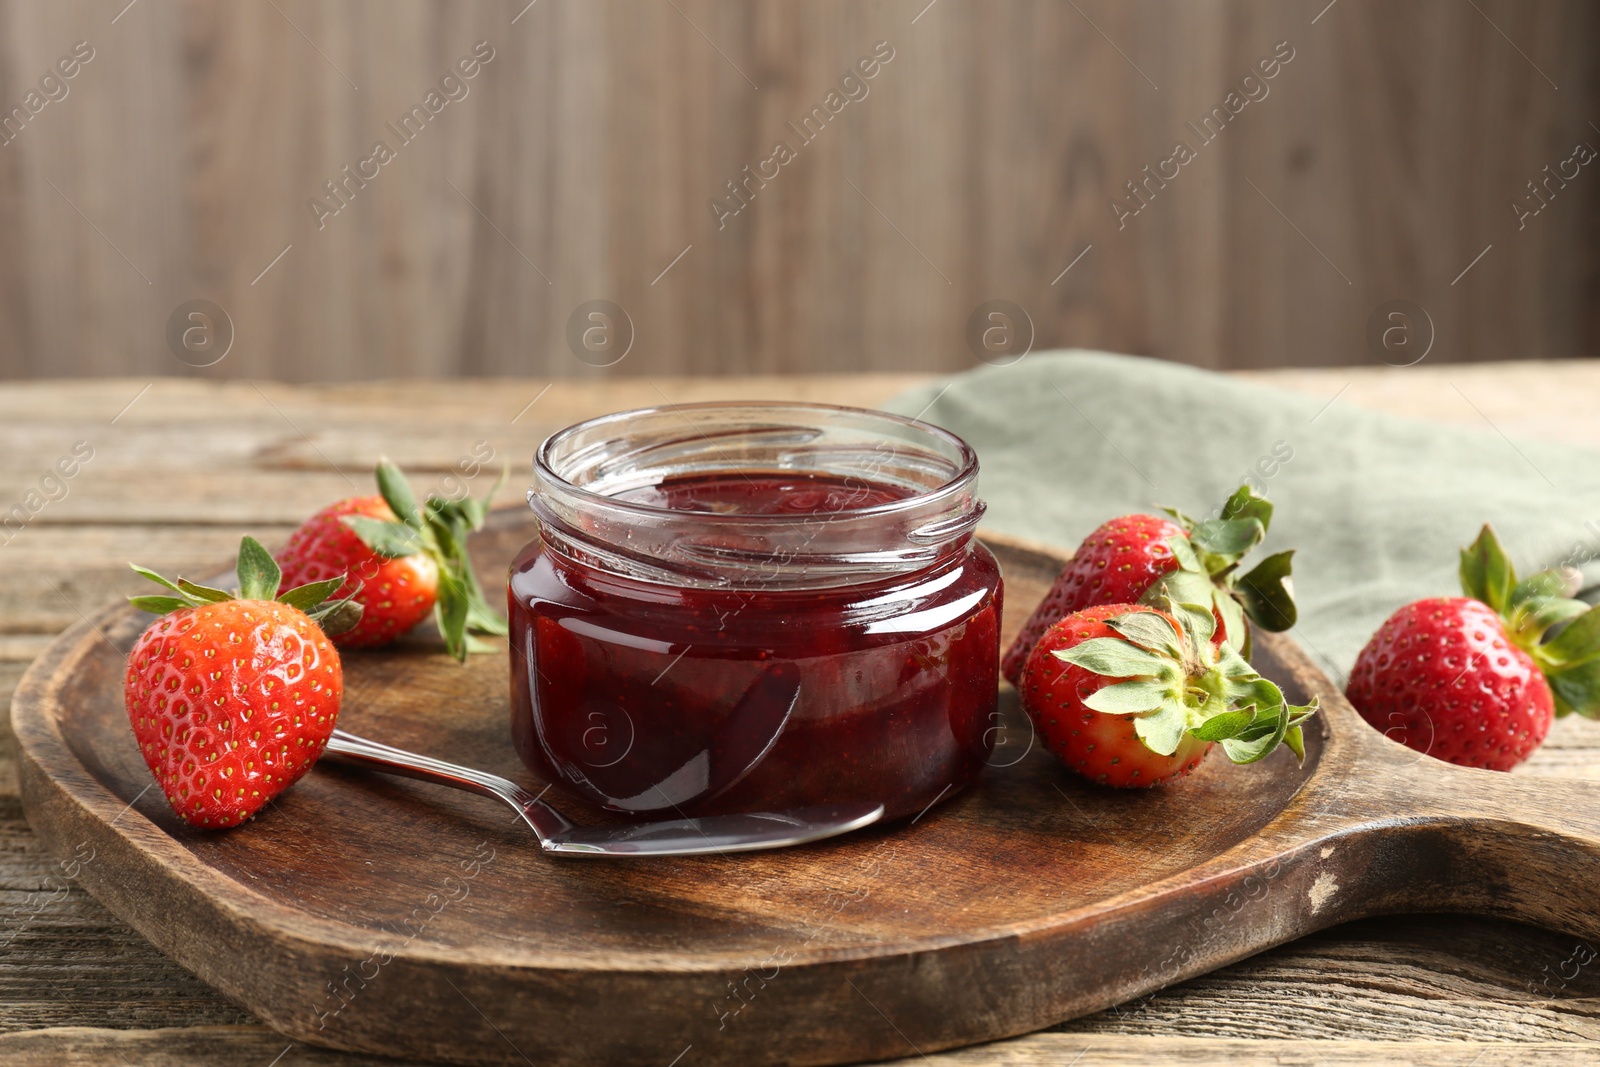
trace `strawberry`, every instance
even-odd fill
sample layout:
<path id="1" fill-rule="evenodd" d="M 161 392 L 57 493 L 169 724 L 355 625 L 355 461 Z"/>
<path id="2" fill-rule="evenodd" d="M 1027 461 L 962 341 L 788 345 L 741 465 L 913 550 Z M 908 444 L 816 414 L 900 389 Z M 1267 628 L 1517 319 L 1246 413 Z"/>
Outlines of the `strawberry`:
<path id="1" fill-rule="evenodd" d="M 1347 698 L 1369 723 L 1396 741 L 1449 763 L 1505 771 L 1521 763 L 1544 741 L 1554 717 L 1573 713 L 1600 718 L 1600 610 L 1570 598 L 1571 574 L 1549 569 L 1520 582 L 1492 528 L 1486 524 L 1473 544 L 1461 552 L 1460 575 L 1464 597 L 1425 599 L 1404 606 L 1385 622 L 1357 657 L 1346 691 Z M 1545 641 L 1547 630 L 1565 623 L 1557 636 Z"/>
<path id="2" fill-rule="evenodd" d="M 1219 518 L 1198 521 L 1169 508 L 1172 520 L 1141 514 L 1118 517 L 1103 524 L 1085 538 L 1002 659 L 1002 675 L 1017 685 L 1030 651 L 1045 631 L 1066 615 L 1095 605 L 1139 603 L 1160 604 L 1167 596 L 1180 603 L 1211 604 L 1218 621 L 1215 641 L 1229 641 L 1249 656 L 1249 636 L 1246 620 L 1275 633 L 1293 627 L 1297 617 L 1289 579 L 1293 550 L 1273 554 L 1241 578 L 1236 572 L 1242 557 L 1264 538 L 1272 518 L 1273 504 L 1242 485 L 1218 511 Z"/>
<path id="3" fill-rule="evenodd" d="M 335 574 L 351 574 L 352 591 L 365 610 L 358 626 L 339 636 L 338 644 L 353 647 L 370 647 L 389 643 L 408 632 L 431 613 L 437 600 L 439 565 L 422 551 L 395 557 L 382 556 L 363 542 L 358 534 L 342 520 L 353 515 L 386 524 L 397 524 L 396 515 L 382 496 L 345 498 L 319 511 L 298 528 L 275 557 L 293 582 L 321 581 Z"/>
<path id="4" fill-rule="evenodd" d="M 487 603 L 466 551 L 467 534 L 482 527 L 494 489 L 482 501 L 469 498 L 454 502 L 434 494 L 420 508 L 400 468 L 384 459 L 375 470 L 380 496 L 347 498 L 321 510 L 296 530 L 276 556 L 289 583 L 298 584 L 324 580 L 335 574 L 349 574 L 350 587 L 344 591 L 365 608 L 359 625 L 336 638 L 339 644 L 354 647 L 378 646 L 396 640 L 433 612 L 449 652 L 459 660 L 488 647 L 469 636 L 469 631 L 502 636 L 507 632 L 504 618 Z"/>
<path id="5" fill-rule="evenodd" d="M 132 597 L 131 604 L 162 617 L 143 632 L 129 654 L 124 688 L 125 704 L 140 752 L 178 816 L 194 827 L 223 827 L 240 824 L 303 775 L 319 757 L 334 727 L 343 691 L 340 658 L 326 635 L 356 624 L 362 608 L 350 599 L 328 600 L 345 581 L 344 575 L 278 593 L 281 575 L 277 564 L 258 542 L 246 536 L 238 557 L 238 596 L 180 579 L 176 584 L 135 564 L 134 570 L 176 594 Z"/>
<path id="6" fill-rule="evenodd" d="M 1098 605 L 1070 614 L 1046 631 L 1027 658 L 1018 692 L 1046 747 L 1072 770 L 1099 783 L 1123 788 L 1156 786 L 1191 773 L 1219 742 L 1231 762 L 1251 764 L 1283 744 L 1304 759 L 1300 723 L 1317 709 L 1315 701 L 1305 707 L 1289 706 L 1277 686 L 1258 675 L 1230 645 L 1213 643 L 1216 622 L 1209 605 L 1174 605 L 1169 599 L 1166 610 L 1139 604 Z"/>

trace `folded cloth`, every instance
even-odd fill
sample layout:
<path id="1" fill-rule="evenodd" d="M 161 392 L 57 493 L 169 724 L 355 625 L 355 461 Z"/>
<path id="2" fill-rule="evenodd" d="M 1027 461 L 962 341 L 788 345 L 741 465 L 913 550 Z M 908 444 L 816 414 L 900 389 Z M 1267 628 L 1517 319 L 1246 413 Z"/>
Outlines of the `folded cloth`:
<path id="1" fill-rule="evenodd" d="M 1076 350 L 1034 354 L 1012 366 L 984 368 L 895 397 L 886 408 L 949 429 L 972 444 L 980 458 L 987 527 L 1071 549 L 1106 518 L 1168 504 L 1200 519 L 1214 514 L 1231 491 L 1247 481 L 1277 506 L 1261 555 L 1294 547 L 1294 585 L 1300 620 L 1292 634 L 1343 681 L 1358 652 L 1385 618 L 1405 602 L 1425 597 L 1459 595 L 1458 548 L 1471 542 L 1484 522 L 1492 522 L 1522 575 L 1562 563 L 1583 569 L 1586 589 L 1600 583 L 1600 450 L 1509 439 L 1500 435 L 1362 410 L 1346 402 L 1288 392 L 1158 360 Z"/>

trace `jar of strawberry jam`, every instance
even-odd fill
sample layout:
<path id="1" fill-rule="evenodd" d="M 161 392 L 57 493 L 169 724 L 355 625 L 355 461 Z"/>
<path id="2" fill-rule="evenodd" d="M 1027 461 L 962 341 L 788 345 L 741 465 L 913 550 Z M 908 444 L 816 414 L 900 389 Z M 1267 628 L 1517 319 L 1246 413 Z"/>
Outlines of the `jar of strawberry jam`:
<path id="1" fill-rule="evenodd" d="M 638 410 L 586 421 L 551 436 L 538 451 L 530 498 L 540 532 L 512 564 L 509 590 L 513 736 L 520 756 L 535 773 L 570 797 L 637 818 L 670 818 L 862 801 L 885 804 L 887 818 L 914 814 L 969 784 L 989 756 L 997 699 L 1001 581 L 997 561 L 972 535 L 985 507 L 975 494 L 978 466 L 973 450 L 949 432 L 880 412 L 810 404 L 716 403 Z"/>

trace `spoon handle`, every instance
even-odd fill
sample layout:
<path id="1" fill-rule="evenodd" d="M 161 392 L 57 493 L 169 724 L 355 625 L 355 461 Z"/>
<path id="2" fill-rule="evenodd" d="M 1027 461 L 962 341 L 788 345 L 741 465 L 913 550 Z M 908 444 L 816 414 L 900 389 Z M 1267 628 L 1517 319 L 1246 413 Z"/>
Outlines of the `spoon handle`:
<path id="1" fill-rule="evenodd" d="M 325 748 L 325 754 L 338 757 L 344 761 L 389 774 L 442 785 L 500 799 L 519 813 L 547 848 L 553 847 L 554 839 L 572 829 L 572 824 L 555 809 L 515 783 L 498 776 L 390 746 L 335 729 Z"/>

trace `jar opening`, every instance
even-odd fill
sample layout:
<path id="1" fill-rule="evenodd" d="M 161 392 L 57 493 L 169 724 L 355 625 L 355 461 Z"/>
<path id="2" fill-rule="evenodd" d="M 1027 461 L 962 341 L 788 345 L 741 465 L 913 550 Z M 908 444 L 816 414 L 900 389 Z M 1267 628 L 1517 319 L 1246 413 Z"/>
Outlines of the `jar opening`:
<path id="1" fill-rule="evenodd" d="M 678 405 L 617 413 L 574 425 L 548 438 L 537 453 L 529 499 L 551 548 L 648 581 L 702 585 L 814 587 L 874 581 L 929 565 L 965 546 L 985 507 L 976 495 L 978 464 L 974 451 L 954 434 L 921 422 L 880 412 L 827 405 L 737 402 Z M 719 478 L 731 484 L 720 496 L 703 488 Z"/>

